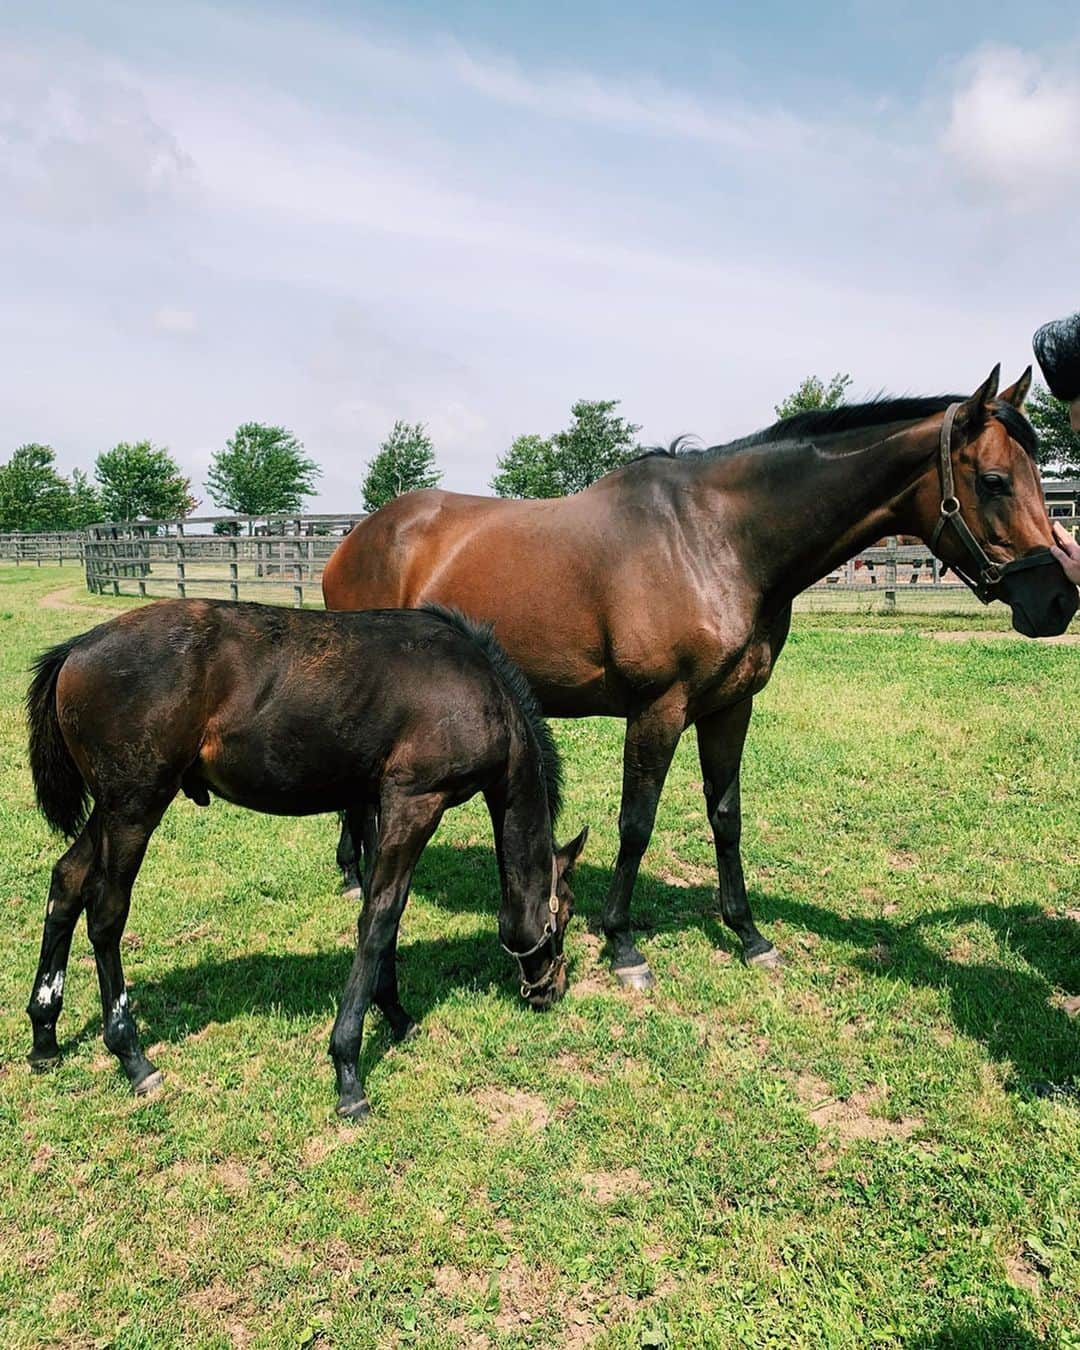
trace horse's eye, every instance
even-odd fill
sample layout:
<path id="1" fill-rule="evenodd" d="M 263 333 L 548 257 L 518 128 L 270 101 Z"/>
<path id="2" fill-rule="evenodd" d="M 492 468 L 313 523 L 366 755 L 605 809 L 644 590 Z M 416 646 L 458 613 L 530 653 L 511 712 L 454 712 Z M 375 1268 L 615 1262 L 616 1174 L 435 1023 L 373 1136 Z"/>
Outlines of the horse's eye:
<path id="1" fill-rule="evenodd" d="M 1000 496 L 1006 494 L 1009 490 L 1009 480 L 1004 474 L 994 472 L 980 474 L 980 486 L 985 494 L 992 496 Z"/>

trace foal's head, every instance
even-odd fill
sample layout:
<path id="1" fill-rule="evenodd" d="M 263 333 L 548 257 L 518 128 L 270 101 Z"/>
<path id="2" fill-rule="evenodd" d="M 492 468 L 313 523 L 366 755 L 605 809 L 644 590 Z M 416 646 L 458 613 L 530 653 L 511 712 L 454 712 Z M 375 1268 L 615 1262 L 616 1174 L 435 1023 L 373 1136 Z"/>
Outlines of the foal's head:
<path id="1" fill-rule="evenodd" d="M 553 852 L 550 894 L 545 907 L 543 935 L 533 951 L 513 953 L 517 958 L 521 974 L 521 994 L 533 1008 L 540 1010 L 550 1007 L 564 996 L 567 986 L 564 946 L 565 932 L 574 911 L 574 896 L 569 884 L 577 860 L 586 842 L 588 831 L 587 827 L 576 837 Z"/>
<path id="2" fill-rule="evenodd" d="M 1016 383 L 998 395 L 998 367 L 971 397 L 958 403 L 946 416 L 938 455 L 917 486 L 915 501 L 921 535 L 945 563 L 967 577 L 981 599 L 1000 599 L 1011 607 L 1014 629 L 1029 637 L 1056 635 L 1064 631 L 1078 606 L 1077 591 L 1048 552 L 1053 539 L 1034 452 L 1037 437 L 1021 411 L 1032 380 L 1030 367 Z"/>

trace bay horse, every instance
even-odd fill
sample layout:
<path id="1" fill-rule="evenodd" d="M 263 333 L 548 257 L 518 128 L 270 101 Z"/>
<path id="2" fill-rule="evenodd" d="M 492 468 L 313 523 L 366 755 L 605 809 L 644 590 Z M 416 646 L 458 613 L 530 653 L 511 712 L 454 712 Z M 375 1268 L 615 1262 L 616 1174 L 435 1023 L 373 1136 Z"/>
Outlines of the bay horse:
<path id="1" fill-rule="evenodd" d="M 398 1040 L 415 1030 L 398 997 L 396 939 L 415 863 L 446 810 L 482 792 L 492 820 L 503 897 L 498 921 L 501 944 L 519 963 L 522 995 L 535 1007 L 547 1007 L 565 993 L 564 933 L 573 908 L 568 878 L 587 834 L 555 850 L 551 825 L 559 809 L 561 768 L 556 748 L 527 684 L 487 629 L 440 608 L 351 614 L 293 611 L 255 604 L 192 599 L 165 601 L 123 615 L 47 650 L 38 660 L 27 697 L 30 761 L 39 807 L 51 825 L 75 840 L 53 868 L 38 967 L 28 1008 L 34 1039 L 28 1061 L 37 1070 L 60 1058 L 56 1032 L 73 929 L 84 907 L 99 978 L 105 1045 L 117 1056 L 136 1094 L 152 1093 L 163 1080 L 142 1050 L 129 1006 L 119 950 L 133 885 L 151 835 L 178 791 L 207 806 L 212 794 L 258 811 L 288 816 L 343 810 L 358 830 L 367 807 L 376 805 L 381 827 L 369 868 L 354 960 L 330 1039 L 341 1116 L 360 1119 L 369 1109 L 356 1071 L 366 1010 L 373 998 Z"/>
<path id="2" fill-rule="evenodd" d="M 1031 369 L 998 398 L 998 369 L 970 396 L 886 399 L 792 416 L 747 439 L 701 451 L 677 449 L 646 454 L 569 498 L 503 501 L 427 489 L 401 497 L 355 526 L 331 557 L 322 580 L 325 602 L 332 609 L 445 602 L 491 621 L 500 642 L 528 678 L 545 714 L 558 717 L 615 716 L 626 719 L 618 856 L 601 916 L 614 971 L 624 985 L 647 987 L 652 975 L 631 934 L 630 897 L 675 747 L 687 726 L 696 727 L 707 814 L 715 842 L 721 911 L 749 963 L 774 966 L 778 952 L 755 926 L 746 895 L 740 852 L 740 763 L 754 696 L 766 684 L 787 637 L 793 597 L 874 540 L 893 533 L 916 535 L 984 599 L 999 598 L 1011 606 L 1014 628 L 1028 636 L 1061 634 L 1077 609 L 1077 592 L 1048 552 L 1052 537 L 1035 460 L 1035 433 L 1020 411 L 1030 385 Z M 350 844 L 344 837 L 338 861 L 349 862 Z"/>

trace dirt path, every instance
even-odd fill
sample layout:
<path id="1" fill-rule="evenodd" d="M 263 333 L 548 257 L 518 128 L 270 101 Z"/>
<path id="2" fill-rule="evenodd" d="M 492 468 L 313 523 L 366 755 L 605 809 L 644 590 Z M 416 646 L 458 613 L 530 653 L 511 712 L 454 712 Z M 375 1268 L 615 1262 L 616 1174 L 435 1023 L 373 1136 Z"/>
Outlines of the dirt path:
<path id="1" fill-rule="evenodd" d="M 991 640 L 1012 640 L 1026 642 L 1033 641 L 1014 631 L 990 630 L 935 630 L 933 631 L 920 631 L 920 636 L 927 637 L 940 641 Z M 1052 645 L 1071 646 L 1080 644 L 1080 633 L 1073 632 L 1058 636 L 1035 639 L 1039 645 Z"/>
<path id="2" fill-rule="evenodd" d="M 57 610 L 89 612 L 106 615 L 116 615 L 126 611 L 117 607 L 107 607 L 85 604 L 70 599 L 71 587 L 65 587 L 49 593 L 39 599 L 38 607 Z"/>

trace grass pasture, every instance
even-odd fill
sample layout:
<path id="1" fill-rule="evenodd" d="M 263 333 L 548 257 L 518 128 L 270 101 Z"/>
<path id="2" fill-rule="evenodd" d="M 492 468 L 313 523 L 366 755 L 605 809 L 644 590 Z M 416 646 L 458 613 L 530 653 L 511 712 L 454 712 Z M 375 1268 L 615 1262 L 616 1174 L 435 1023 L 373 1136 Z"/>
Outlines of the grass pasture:
<path id="1" fill-rule="evenodd" d="M 83 924 L 75 935 L 60 1032 L 65 1062 L 42 1078 L 28 1074 L 26 1001 L 35 964 L 48 872 L 61 847 L 33 809 L 20 704 L 34 652 L 132 602 L 86 598 L 77 569 L 0 569 L 0 880 L 5 956 L 0 974 L 0 1317 L 3 1346 L 167 1346 L 1080 1347 L 1080 1099 L 1080 1022 L 1064 1005 L 1080 991 L 1080 774 L 1077 769 L 1080 649 L 1007 640 L 939 641 L 908 625 L 878 633 L 818 614 L 800 619 L 772 684 L 759 699 L 744 769 L 745 859 L 756 914 L 789 962 L 781 979 L 743 968 L 719 919 L 693 739 L 680 747 L 636 894 L 636 914 L 660 987 L 647 997 L 623 995 L 611 985 L 587 923 L 597 915 L 615 847 L 620 741 L 615 722 L 556 723 L 569 778 L 562 836 L 591 825 L 568 946 L 572 994 L 544 1017 L 520 1007 L 511 965 L 494 938 L 496 880 L 486 816 L 474 803 L 448 816 L 421 863 L 401 931 L 401 990 L 423 1034 L 396 1048 L 373 1012 L 363 1050 L 374 1117 L 358 1128 L 337 1123 L 326 1041 L 351 957 L 354 912 L 337 894 L 333 819 L 283 820 L 178 801 L 154 837 L 136 889 L 123 955 L 139 1028 L 167 1082 L 158 1098 L 137 1103 L 101 1042 L 96 980 Z M 74 610 L 39 603 L 65 584 Z"/>

